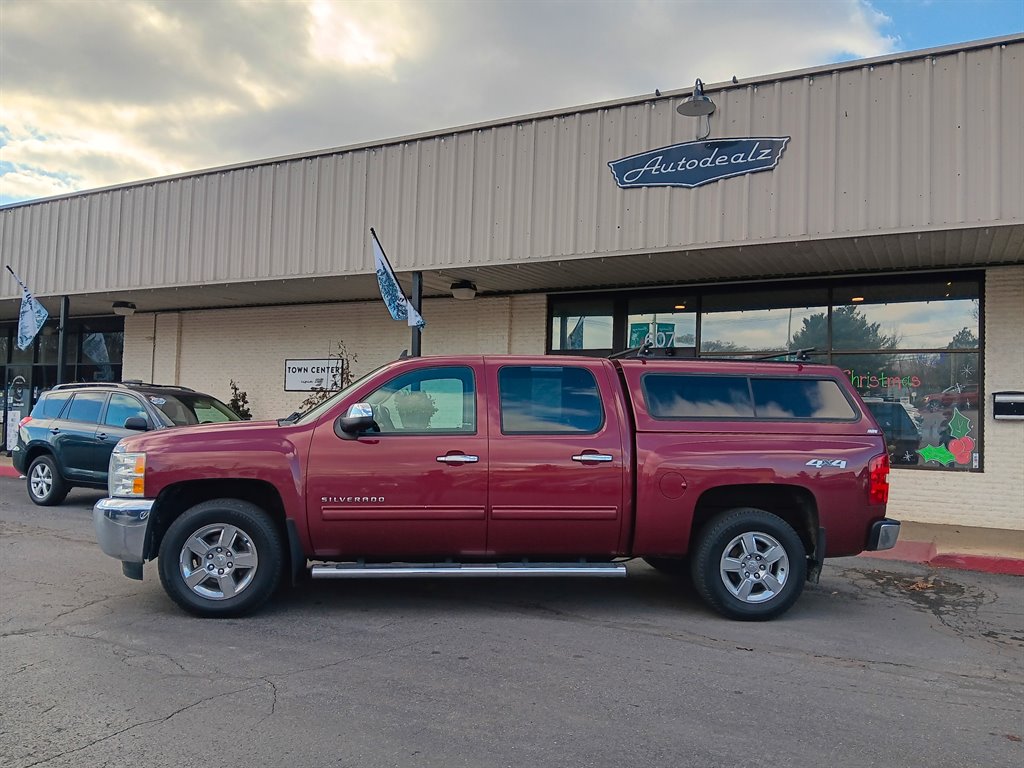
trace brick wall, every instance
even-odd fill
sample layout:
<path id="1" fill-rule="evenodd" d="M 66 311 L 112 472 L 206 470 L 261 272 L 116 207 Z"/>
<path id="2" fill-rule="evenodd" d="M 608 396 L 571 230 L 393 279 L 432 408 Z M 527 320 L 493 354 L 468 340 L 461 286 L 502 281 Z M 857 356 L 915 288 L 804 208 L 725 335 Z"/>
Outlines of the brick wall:
<path id="1" fill-rule="evenodd" d="M 890 516 L 909 521 L 1018 530 L 1024 530 L 1024 421 L 994 421 L 991 414 L 992 391 L 1024 390 L 1024 266 L 987 269 L 985 282 L 984 349 L 984 394 L 983 473 L 927 472 L 895 469 L 891 475 Z"/>
<path id="2" fill-rule="evenodd" d="M 309 393 L 284 392 L 284 360 L 290 358 L 326 358 L 340 339 L 357 359 L 351 368 L 357 377 L 395 358 L 410 347 L 411 335 L 407 325 L 391 320 L 382 302 L 213 310 L 127 317 L 123 377 L 185 385 L 229 400 L 231 378 L 247 393 L 254 419 L 283 417 L 297 408 Z M 545 346 L 546 299 L 543 295 L 475 299 L 467 302 L 450 299 L 425 300 L 422 313 L 428 324 L 423 333 L 422 348 L 424 355 L 488 353 L 543 354 Z"/>

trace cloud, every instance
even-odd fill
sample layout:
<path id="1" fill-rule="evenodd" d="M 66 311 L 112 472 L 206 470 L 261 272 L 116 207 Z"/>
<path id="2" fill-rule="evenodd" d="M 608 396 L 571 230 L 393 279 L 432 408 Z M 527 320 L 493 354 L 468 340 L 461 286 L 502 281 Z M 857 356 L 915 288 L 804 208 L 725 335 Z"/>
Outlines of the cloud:
<path id="1" fill-rule="evenodd" d="M 706 2 L 447 2 L 371 2 L 212 0 L 206 2 L 5 0 L 0 64 L 4 95 L 0 107 L 0 203 L 459 125 L 467 123 L 687 86 L 698 76 L 708 83 L 886 53 L 898 43 L 884 32 L 888 19 L 860 0 L 819 3 Z"/>

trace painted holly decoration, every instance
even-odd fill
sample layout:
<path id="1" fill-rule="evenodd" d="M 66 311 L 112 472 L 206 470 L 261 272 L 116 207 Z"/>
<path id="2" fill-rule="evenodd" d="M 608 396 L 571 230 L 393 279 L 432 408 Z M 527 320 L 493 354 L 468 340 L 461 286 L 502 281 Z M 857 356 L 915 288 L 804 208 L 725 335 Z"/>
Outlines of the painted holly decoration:
<path id="1" fill-rule="evenodd" d="M 975 442 L 969 435 L 972 425 L 970 420 L 954 407 L 953 415 L 948 424 L 951 438 L 946 446 L 940 445 L 927 445 L 917 451 L 922 457 L 925 462 L 934 461 L 944 466 L 955 463 L 965 465 L 972 462 Z"/>

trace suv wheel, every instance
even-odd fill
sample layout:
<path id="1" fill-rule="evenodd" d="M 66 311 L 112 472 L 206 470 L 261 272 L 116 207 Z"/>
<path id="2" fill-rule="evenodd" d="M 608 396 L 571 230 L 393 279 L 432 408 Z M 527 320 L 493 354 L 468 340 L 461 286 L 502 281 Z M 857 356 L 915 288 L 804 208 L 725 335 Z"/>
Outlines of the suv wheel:
<path id="1" fill-rule="evenodd" d="M 805 547 L 793 528 L 776 515 L 755 508 L 737 508 L 711 521 L 701 533 L 693 559 L 692 572 L 694 583 L 701 597 L 718 612 L 730 618 L 742 620 L 767 620 L 782 614 L 792 606 L 802 592 L 807 570 Z"/>
<path id="2" fill-rule="evenodd" d="M 61 477 L 52 456 L 46 455 L 41 455 L 32 462 L 27 473 L 27 488 L 30 499 L 36 504 L 42 506 L 51 506 L 60 504 L 66 497 L 71 487 Z"/>
<path id="3" fill-rule="evenodd" d="M 165 591 L 183 609 L 200 617 L 224 617 L 241 615 L 255 610 L 273 594 L 280 580 L 284 559 L 281 537 L 266 513 L 254 504 L 236 499 L 219 499 L 201 503 L 185 512 L 171 524 L 161 543 L 159 555 L 159 575 Z"/>

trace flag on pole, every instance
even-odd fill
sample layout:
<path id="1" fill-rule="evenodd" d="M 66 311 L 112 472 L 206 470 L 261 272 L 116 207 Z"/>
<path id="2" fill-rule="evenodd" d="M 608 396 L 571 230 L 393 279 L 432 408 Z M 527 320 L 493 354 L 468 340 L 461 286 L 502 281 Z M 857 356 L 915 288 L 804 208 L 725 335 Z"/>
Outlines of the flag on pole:
<path id="1" fill-rule="evenodd" d="M 393 319 L 398 320 L 406 320 L 410 327 L 424 328 L 425 322 L 403 293 L 392 268 L 381 246 L 373 228 L 370 228 L 371 233 L 376 273 L 382 297 Z"/>
<path id="2" fill-rule="evenodd" d="M 33 340 L 43 326 L 48 316 L 48 312 L 32 295 L 27 287 L 8 264 L 7 269 L 17 281 L 23 292 L 19 315 L 17 346 L 19 350 L 24 350 L 31 346 Z"/>

